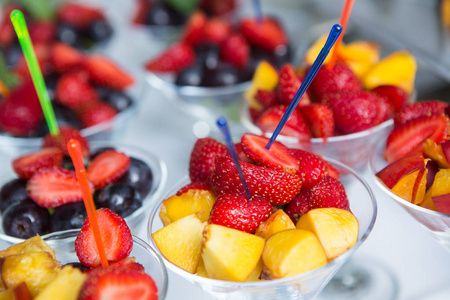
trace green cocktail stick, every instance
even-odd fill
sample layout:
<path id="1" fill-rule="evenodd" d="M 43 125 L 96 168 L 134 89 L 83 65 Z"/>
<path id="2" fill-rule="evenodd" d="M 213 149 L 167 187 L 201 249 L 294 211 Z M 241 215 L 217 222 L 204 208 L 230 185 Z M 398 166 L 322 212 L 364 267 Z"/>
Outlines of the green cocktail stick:
<path id="1" fill-rule="evenodd" d="M 30 37 L 23 14 L 20 10 L 12 10 L 10 17 L 17 35 L 27 64 L 43 111 L 51 135 L 53 136 L 58 135 L 59 131 L 55 116 L 50 100 L 45 83 Z"/>

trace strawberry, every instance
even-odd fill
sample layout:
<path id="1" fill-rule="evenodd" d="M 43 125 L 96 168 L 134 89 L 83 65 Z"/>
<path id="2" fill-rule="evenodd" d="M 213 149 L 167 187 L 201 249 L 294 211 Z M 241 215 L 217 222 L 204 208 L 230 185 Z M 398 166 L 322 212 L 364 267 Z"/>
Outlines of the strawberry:
<path id="1" fill-rule="evenodd" d="M 35 21 L 37 22 L 32 22 L 29 27 L 29 34 L 31 39 L 34 44 L 39 43 L 49 43 L 53 41 L 55 39 L 56 35 L 56 27 L 54 23 L 45 21 Z"/>
<path id="2" fill-rule="evenodd" d="M 242 144 L 240 143 L 235 143 L 235 148 L 238 155 L 239 161 L 245 162 L 248 163 L 252 163 L 252 162 L 248 156 L 247 156 L 243 150 Z"/>
<path id="3" fill-rule="evenodd" d="M 42 147 L 56 147 L 62 150 L 65 155 L 69 155 L 67 148 L 67 142 L 71 139 L 77 139 L 81 145 L 82 151 L 84 157 L 89 157 L 89 147 L 88 142 L 81 134 L 78 129 L 68 126 L 61 126 L 59 129 L 59 134 L 56 136 L 52 136 L 49 132 L 44 138 Z"/>
<path id="4" fill-rule="evenodd" d="M 49 62 L 50 52 L 50 46 L 46 44 L 41 43 L 37 43 L 33 45 L 38 63 L 43 75 L 48 75 L 51 71 L 51 66 Z M 22 55 L 14 67 L 14 72 L 24 80 L 31 79 L 31 74 L 30 76 L 28 65 L 23 55 Z"/>
<path id="5" fill-rule="evenodd" d="M 211 189 L 211 188 L 209 183 L 197 182 L 192 182 L 194 183 L 190 183 L 182 187 L 176 194 L 178 196 L 179 196 L 187 192 L 192 189 L 197 190 L 205 190 L 210 191 Z"/>
<path id="6" fill-rule="evenodd" d="M 303 116 L 306 120 L 311 130 L 312 135 L 317 138 L 322 138 L 326 139 L 334 134 L 334 128 L 335 128 L 333 112 L 328 106 L 322 104 L 316 103 L 311 104 L 302 106 L 299 108 Z"/>
<path id="7" fill-rule="evenodd" d="M 205 26 L 207 22 L 207 18 L 204 12 L 198 10 L 193 12 L 186 23 L 184 31 L 181 40 L 189 45 L 194 46 L 200 41 L 203 35 L 203 31 Z"/>
<path id="8" fill-rule="evenodd" d="M 274 106 L 278 104 L 278 100 L 276 92 L 271 90 L 266 90 L 258 89 L 256 93 L 255 98 L 263 107 L 264 108 L 268 108 L 272 106 Z"/>
<path id="9" fill-rule="evenodd" d="M 248 233 L 252 233 L 257 229 L 259 225 L 267 219 L 273 211 L 272 206 L 266 199 L 260 196 L 253 196 L 249 201 L 244 194 L 237 195 L 233 194 L 222 194 L 217 197 L 210 214 L 210 223 L 216 224 L 243 231 Z"/>
<path id="10" fill-rule="evenodd" d="M 128 257 L 131 252 L 133 245 L 133 241 L 130 229 L 129 228 L 124 219 L 109 209 L 105 208 L 96 210 L 97 217 L 97 221 L 106 255 L 107 261 L 118 261 Z M 90 267 L 95 267 L 101 264 L 94 236 L 90 223 L 89 217 L 87 217 L 75 241 L 75 251 L 80 262 L 84 265 Z"/>
<path id="11" fill-rule="evenodd" d="M 128 87 L 134 83 L 134 78 L 122 69 L 112 62 L 106 58 L 102 56 L 98 55 L 89 55 L 84 61 L 84 68 L 87 72 L 91 80 L 95 83 L 99 85 L 108 87 L 112 89 L 118 90 L 122 90 Z"/>
<path id="12" fill-rule="evenodd" d="M 101 153 L 94 158 L 90 163 L 87 169 L 87 176 L 89 180 L 93 183 L 96 189 L 102 188 L 108 184 L 113 182 L 119 178 L 127 171 L 129 166 L 131 162 L 130 158 L 124 153 L 113 150 L 108 150 Z"/>
<path id="13" fill-rule="evenodd" d="M 326 171 L 328 175 L 329 176 L 335 178 L 337 180 L 339 180 L 340 176 L 340 174 L 338 170 L 329 162 L 325 160 L 323 160 L 323 162 L 325 165 Z"/>
<path id="14" fill-rule="evenodd" d="M 37 171 L 42 168 L 47 168 L 60 165 L 63 159 L 64 154 L 61 150 L 55 147 L 51 147 L 49 148 L 45 148 L 35 152 L 21 156 L 13 160 L 12 165 L 15 173 L 20 177 L 26 179 L 30 178 Z"/>
<path id="15" fill-rule="evenodd" d="M 267 199 L 273 205 L 282 205 L 287 203 L 293 199 L 299 192 L 301 188 L 301 180 L 299 176 L 281 171 L 249 164 L 250 163 L 240 162 L 249 189 L 252 196 L 261 196 Z M 223 193 L 230 194 L 242 194 L 245 192 L 242 184 L 240 180 L 234 163 L 230 157 L 221 156 L 217 156 L 214 169 L 211 176 L 211 186 L 213 191 L 218 195 Z"/>
<path id="16" fill-rule="evenodd" d="M 256 123 L 261 114 L 260 115 L 260 111 L 258 109 L 250 107 L 249 110 L 250 119 L 251 119 L 253 123 Z"/>
<path id="17" fill-rule="evenodd" d="M 265 17 L 261 22 L 255 18 L 246 18 L 242 19 L 239 25 L 241 32 L 248 41 L 254 46 L 262 48 L 271 52 L 273 52 L 281 47 L 286 47 L 288 42 L 287 36 L 281 27 L 278 22 L 273 19 Z"/>
<path id="18" fill-rule="evenodd" d="M 89 276 L 80 289 L 80 293 L 77 299 L 82 300 L 111 299 L 109 300 L 158 300 L 158 292 L 157 287 L 153 279 L 147 273 L 123 269 L 114 269 L 106 268 L 107 270 Z M 94 243 L 91 247 L 95 247 Z"/>
<path id="19" fill-rule="evenodd" d="M 236 0 L 219 0 L 221 1 L 213 0 L 201 0 L 200 3 L 202 9 L 206 11 L 210 15 L 219 16 L 223 16 L 232 12 L 236 7 Z"/>
<path id="20" fill-rule="evenodd" d="M 145 68 L 150 71 L 157 72 L 178 72 L 190 66 L 194 63 L 195 59 L 195 54 L 193 50 L 190 45 L 180 42 L 182 43 L 176 43 L 171 46 L 164 51 L 156 57 L 152 59 L 145 64 Z"/>
<path id="21" fill-rule="evenodd" d="M 83 80 L 79 74 L 80 73 L 69 73 L 60 77 L 57 83 L 55 91 L 55 100 L 60 103 L 70 108 L 76 109 L 87 103 L 94 102 L 99 100 L 98 96 L 95 90 L 88 82 Z"/>
<path id="22" fill-rule="evenodd" d="M 96 125 L 113 119 L 117 115 L 117 111 L 113 107 L 106 103 L 101 101 L 94 101 L 96 102 L 87 103 L 79 107 L 76 111 L 81 123 L 84 128 Z"/>
<path id="23" fill-rule="evenodd" d="M 375 123 L 381 123 L 394 117 L 394 108 L 392 103 L 385 97 L 381 97 L 377 94 L 373 93 L 375 95 L 379 96 L 378 107 L 378 115 L 377 120 L 379 120 Z"/>
<path id="24" fill-rule="evenodd" d="M 111 269 L 120 270 L 124 270 L 140 272 L 144 272 L 145 270 L 144 266 L 139 263 L 134 262 L 136 261 L 135 257 L 127 257 L 121 260 L 115 261 L 110 261 L 108 267 L 104 267 L 100 265 L 90 269 L 85 272 L 89 274 L 89 276 L 92 276 L 97 273 L 101 273 L 106 271 L 110 271 Z"/>
<path id="25" fill-rule="evenodd" d="M 84 4 L 69 2 L 65 2 L 58 7 L 57 16 L 60 23 L 66 23 L 75 27 L 79 29 L 84 29 L 93 23 L 93 22 L 104 18 L 101 10 Z"/>
<path id="26" fill-rule="evenodd" d="M 310 191 L 310 209 L 320 208 L 333 207 L 346 210 L 350 210 L 349 203 L 344 187 L 341 182 L 332 177 L 328 176 L 323 176 L 317 183 Z"/>
<path id="27" fill-rule="evenodd" d="M 205 43 L 210 43 L 214 44 L 219 45 L 224 42 L 227 37 L 230 36 L 232 29 L 230 22 L 222 18 L 217 17 L 213 17 L 207 21 L 203 29 L 203 33 L 201 41 Z"/>
<path id="28" fill-rule="evenodd" d="M 431 116 L 422 116 L 411 120 L 402 125 L 397 126 L 390 134 L 386 142 L 386 147 L 383 153 L 383 155 L 387 162 L 390 163 L 409 154 L 423 151 L 423 143 L 427 138 L 432 140 L 437 143 L 444 141 L 449 137 L 449 119 L 444 115 L 433 115 Z"/>
<path id="29" fill-rule="evenodd" d="M 288 63 L 283 65 L 279 73 L 279 87 L 280 99 L 281 103 L 288 105 L 291 103 L 295 95 L 300 87 L 301 83 L 292 65 Z M 302 97 L 298 103 L 298 107 L 299 106 L 305 105 L 310 103 L 309 95 L 306 92 Z"/>
<path id="30" fill-rule="evenodd" d="M 299 166 L 299 172 L 296 174 L 302 179 L 302 189 L 311 189 L 320 179 L 328 174 L 326 166 L 323 159 L 319 156 L 315 154 L 298 149 L 289 149 L 290 153 L 298 160 Z"/>
<path id="31" fill-rule="evenodd" d="M 371 92 L 372 92 L 382 97 L 383 97 L 387 98 L 392 105 L 394 112 L 398 112 L 401 109 L 407 104 L 409 97 L 408 93 L 403 89 L 401 87 L 390 85 L 380 85 L 382 86 L 378 86 L 371 90 Z"/>
<path id="32" fill-rule="evenodd" d="M 298 163 L 295 157 L 291 155 L 288 148 L 276 141 L 272 145 L 270 149 L 265 148 L 269 140 L 268 138 L 248 133 L 244 133 L 241 138 L 241 143 L 244 153 L 253 161 L 260 165 L 265 167 L 290 173 L 296 173 L 299 169 Z"/>
<path id="33" fill-rule="evenodd" d="M 65 73 L 69 71 L 73 70 L 77 67 L 82 65 L 83 59 L 83 54 L 78 50 L 63 43 L 56 42 L 52 45 L 50 55 L 50 62 L 54 70 L 58 73 Z"/>
<path id="34" fill-rule="evenodd" d="M 134 1 L 136 4 L 136 8 L 133 19 L 133 23 L 138 24 L 145 24 L 145 20 L 148 13 L 151 8 L 151 4 L 150 1 L 146 0 L 136 0 Z"/>
<path id="35" fill-rule="evenodd" d="M 202 138 L 197 140 L 191 152 L 189 164 L 189 175 L 192 182 L 209 182 L 211 174 L 214 168 L 215 161 L 215 157 L 219 155 L 229 155 L 227 147 L 223 144 L 219 142 L 214 139 L 208 137 L 206 138 Z"/>
<path id="36" fill-rule="evenodd" d="M 285 209 L 285 213 L 290 217 L 292 221 L 296 224 L 299 218 L 304 214 L 311 210 L 310 205 L 310 191 L 308 190 L 302 190 L 292 201 L 288 203 L 286 208 Z"/>
<path id="37" fill-rule="evenodd" d="M 362 85 L 360 81 L 356 75 L 346 64 L 341 62 L 336 62 L 332 68 L 333 69 L 328 69 L 327 66 L 323 66 L 320 68 L 310 86 L 310 90 L 312 94 L 316 99 L 320 101 L 322 95 L 333 92 L 356 91 L 362 90 Z"/>
<path id="38" fill-rule="evenodd" d="M 26 189 L 30 198 L 40 206 L 46 208 L 51 208 L 58 207 L 64 204 L 83 201 L 82 190 L 74 172 L 70 171 L 58 166 L 47 168 L 41 169 L 33 174 L 27 183 Z"/>
<path id="39" fill-rule="evenodd" d="M 308 125 L 299 110 L 294 110 L 291 114 L 288 120 L 285 124 L 280 133 L 282 135 L 287 136 L 294 137 L 298 138 L 299 142 L 308 142 L 311 138 L 311 133 Z M 265 133 L 273 133 L 278 125 L 287 109 L 287 106 L 283 105 L 279 105 L 277 106 L 273 106 L 265 110 L 256 121 L 256 125 Z"/>
<path id="40" fill-rule="evenodd" d="M 223 60 L 233 65 L 239 69 L 243 69 L 248 64 L 250 57 L 250 48 L 248 43 L 242 35 L 237 33 L 233 33 L 227 37 L 224 41 L 222 45 L 220 50 L 220 54 Z"/>
<path id="41" fill-rule="evenodd" d="M 404 124 L 408 121 L 421 116 L 426 116 L 444 114 L 446 108 L 448 104 L 442 101 L 438 100 L 427 100 L 429 101 L 411 103 L 403 108 L 395 115 L 394 122 L 395 126 Z"/>

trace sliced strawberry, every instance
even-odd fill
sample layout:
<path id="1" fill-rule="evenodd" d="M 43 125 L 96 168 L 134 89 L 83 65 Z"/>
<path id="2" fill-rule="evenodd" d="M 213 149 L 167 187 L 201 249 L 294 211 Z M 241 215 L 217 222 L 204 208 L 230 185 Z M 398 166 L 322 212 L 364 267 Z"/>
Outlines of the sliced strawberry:
<path id="1" fill-rule="evenodd" d="M 280 99 L 281 103 L 288 105 L 291 103 L 295 95 L 300 87 L 301 83 L 292 65 L 287 62 L 280 70 L 279 79 L 278 88 L 279 86 Z M 298 103 L 298 106 L 306 105 L 310 103 L 309 95 L 306 92 L 302 97 Z"/>
<path id="2" fill-rule="evenodd" d="M 258 89 L 256 93 L 255 98 L 263 107 L 264 108 L 268 108 L 275 105 L 279 104 L 276 92 L 272 90 L 264 90 Z"/>
<path id="3" fill-rule="evenodd" d="M 233 65 L 237 68 L 242 69 L 247 66 L 250 58 L 250 47 L 248 43 L 242 35 L 237 33 L 233 33 L 226 38 L 223 43 L 221 47 L 220 54 L 223 60 Z"/>
<path id="4" fill-rule="evenodd" d="M 401 87 L 390 85 L 380 85 L 382 86 L 378 86 L 370 91 L 374 93 L 389 100 L 389 101 L 392 105 L 394 110 L 394 112 L 397 112 L 401 109 L 407 104 L 409 97 L 408 93 L 403 89 Z"/>
<path id="5" fill-rule="evenodd" d="M 250 107 L 249 110 L 250 119 L 251 119 L 253 123 L 256 123 L 261 114 L 261 112 L 255 108 Z"/>
<path id="6" fill-rule="evenodd" d="M 119 178 L 127 171 L 129 166 L 131 162 L 130 158 L 124 153 L 113 150 L 108 150 L 101 153 L 94 158 L 89 165 L 87 169 L 87 176 L 89 180 L 93 183 L 96 189 L 102 188 L 108 184 L 113 182 Z"/>
<path id="7" fill-rule="evenodd" d="M 57 15 L 59 22 L 66 23 L 75 27 L 79 29 L 83 29 L 87 27 L 93 23 L 93 22 L 104 18 L 101 10 L 88 5 L 84 4 L 69 2 L 65 2 L 58 7 Z"/>
<path id="8" fill-rule="evenodd" d="M 88 82 L 84 81 L 78 73 L 69 73 L 60 77 L 55 90 L 55 100 L 60 103 L 72 109 L 76 109 L 87 103 L 94 102 L 99 100 L 98 96 L 95 90 Z"/>
<path id="9" fill-rule="evenodd" d="M 390 134 L 387 140 L 385 150 L 383 151 L 383 155 L 387 162 L 390 163 L 409 154 L 416 152 L 422 152 L 423 148 L 423 143 L 427 138 L 432 140 L 437 143 L 440 143 L 448 138 L 449 130 L 449 119 L 444 115 L 436 115 L 432 116 L 422 116 L 411 120 L 395 128 Z"/>
<path id="10" fill-rule="evenodd" d="M 133 245 L 133 239 L 129 228 L 124 219 L 109 209 L 105 208 L 101 208 L 96 211 L 97 217 L 97 221 L 106 255 L 107 261 L 118 261 L 128 257 L 131 252 Z M 75 241 L 75 251 L 80 262 L 84 265 L 90 267 L 96 267 L 101 263 L 89 217 L 87 217 L 84 222 L 83 226 Z"/>
<path id="11" fill-rule="evenodd" d="M 338 170 L 329 162 L 325 160 L 322 161 L 324 162 L 327 172 L 328 176 L 335 178 L 337 180 L 339 180 L 340 176 L 340 174 Z"/>
<path id="12" fill-rule="evenodd" d="M 81 123 L 84 128 L 96 125 L 113 119 L 117 115 L 117 111 L 113 107 L 106 103 L 101 101 L 95 101 L 78 107 L 76 111 Z"/>
<path id="13" fill-rule="evenodd" d="M 61 126 L 59 129 L 59 134 L 56 136 L 52 136 L 49 132 L 44 138 L 42 147 L 56 147 L 62 150 L 65 155 L 69 155 L 67 148 L 67 142 L 71 139 L 77 139 L 81 145 L 82 151 L 84 157 L 89 157 L 89 147 L 88 142 L 81 134 L 78 129 L 68 126 Z"/>
<path id="14" fill-rule="evenodd" d="M 302 189 L 311 189 L 320 179 L 328 174 L 326 166 L 323 159 L 319 156 L 315 154 L 305 151 L 298 149 L 290 149 L 290 153 L 298 160 L 299 166 L 299 171 L 297 174 L 302 180 Z"/>
<path id="15" fill-rule="evenodd" d="M 302 190 L 292 201 L 288 203 L 286 208 L 285 210 L 286 214 L 290 217 L 292 221 L 296 224 L 299 218 L 304 214 L 311 210 L 310 205 L 310 191 L 308 190 Z"/>
<path id="16" fill-rule="evenodd" d="M 209 183 L 199 182 L 192 182 L 194 183 L 190 183 L 181 188 L 176 194 L 178 196 L 179 196 L 183 194 L 192 189 L 197 190 L 205 190 L 210 191 L 211 189 L 211 187 Z"/>
<path id="17" fill-rule="evenodd" d="M 78 181 L 74 172 L 70 171 L 58 166 L 54 167 L 41 169 L 33 174 L 29 180 L 26 187 L 29 197 L 40 206 L 46 208 L 54 208 L 68 203 L 79 202 L 83 200 L 82 191 Z"/>
<path id="18" fill-rule="evenodd" d="M 298 138 L 299 142 L 309 142 L 312 136 L 308 125 L 302 115 L 298 110 L 294 110 L 285 124 L 280 133 L 280 134 L 284 136 L 288 136 Z M 256 125 L 265 133 L 273 133 L 280 122 L 283 116 L 287 109 L 287 106 L 283 105 L 279 105 L 277 106 L 273 106 L 265 110 L 257 120 Z"/>
<path id="19" fill-rule="evenodd" d="M 20 177 L 26 179 L 30 178 L 37 171 L 42 168 L 47 168 L 60 165 L 63 159 L 64 154 L 60 149 L 55 147 L 45 148 L 33 153 L 27 154 L 13 160 L 12 165 L 15 173 Z"/>
<path id="20" fill-rule="evenodd" d="M 185 43 L 175 43 L 160 54 L 156 57 L 152 59 L 145 64 L 145 68 L 150 71 L 157 72 L 178 72 L 190 66 L 194 63 L 195 59 L 195 54 L 191 46 Z"/>
<path id="21" fill-rule="evenodd" d="M 215 157 L 219 155 L 229 155 L 227 147 L 223 144 L 219 142 L 214 139 L 208 137 L 206 138 L 202 138 L 197 140 L 191 152 L 189 164 L 189 175 L 192 182 L 209 182 L 212 172 L 214 168 L 215 161 Z"/>
<path id="22" fill-rule="evenodd" d="M 247 156 L 243 150 L 242 145 L 241 143 L 235 143 L 235 148 L 237 152 L 239 160 L 240 161 L 248 163 L 252 163 L 252 162 L 248 156 Z"/>
<path id="23" fill-rule="evenodd" d="M 268 138 L 248 133 L 244 133 L 241 138 L 241 144 L 244 152 L 251 160 L 262 166 L 290 173 L 296 173 L 299 169 L 298 162 L 295 157 L 291 155 L 288 148 L 276 141 L 272 145 L 270 149 L 265 148 L 269 140 Z"/>
<path id="24" fill-rule="evenodd" d="M 33 43 L 48 43 L 52 42 L 55 38 L 56 34 L 56 28 L 55 23 L 51 22 L 43 21 L 35 21 L 30 24 L 29 29 L 29 34 L 31 39 Z"/>
<path id="25" fill-rule="evenodd" d="M 301 188 L 301 180 L 299 176 L 281 171 L 240 162 L 249 189 L 252 196 L 261 196 L 267 199 L 273 205 L 282 205 L 291 201 L 299 192 Z M 244 189 L 237 172 L 235 164 L 230 157 L 217 156 L 215 166 L 211 176 L 211 186 L 214 192 L 218 195 L 223 193 L 228 194 L 244 194 Z"/>
<path id="26" fill-rule="evenodd" d="M 445 113 L 445 110 L 448 104 L 442 101 L 438 100 L 427 100 L 429 101 L 411 103 L 400 110 L 395 116 L 394 121 L 395 126 L 399 125 L 404 124 L 408 121 L 421 116 L 439 115 Z"/>
<path id="27" fill-rule="evenodd" d="M 89 276 L 91 276 L 97 273 L 106 272 L 104 271 L 109 271 L 112 269 L 119 270 L 124 270 L 140 272 L 144 272 L 145 270 L 144 266 L 139 263 L 137 263 L 135 257 L 127 257 L 123 259 L 118 261 L 110 261 L 108 267 L 104 267 L 100 265 L 90 269 L 85 272 L 89 274 Z"/>
<path id="28" fill-rule="evenodd" d="M 53 44 L 52 49 L 51 47 L 50 62 L 54 70 L 59 73 L 65 73 L 69 71 L 73 70 L 77 67 L 81 66 L 83 61 L 83 54 L 78 50 L 63 43 L 57 43 L 59 42 Z"/>
<path id="29" fill-rule="evenodd" d="M 210 214 L 210 222 L 216 224 L 243 231 L 248 233 L 252 233 L 257 229 L 259 225 L 267 219 L 273 211 L 272 206 L 266 199 L 260 196 L 255 196 L 248 200 L 245 194 L 236 195 L 234 194 L 221 194 L 216 199 Z"/>
<path id="30" fill-rule="evenodd" d="M 184 31 L 182 35 L 182 41 L 190 45 L 195 46 L 201 39 L 203 35 L 203 31 L 205 26 L 207 22 L 207 18 L 204 12 L 198 10 L 193 12 L 186 23 Z"/>
<path id="31" fill-rule="evenodd" d="M 225 19 L 217 17 L 213 17 L 207 21 L 203 29 L 203 35 L 201 39 L 202 42 L 215 44 L 219 45 L 224 42 L 227 37 L 230 36 L 232 29 L 231 23 Z"/>
<path id="32" fill-rule="evenodd" d="M 95 83 L 99 85 L 108 87 L 117 90 L 122 90 L 128 87 L 134 83 L 134 78 L 114 63 L 102 56 L 98 55 L 89 55 L 84 61 L 84 67 L 89 75 L 90 79 Z"/>
<path id="33" fill-rule="evenodd" d="M 328 106 L 321 104 L 317 103 L 313 103 L 313 104 L 302 106 L 299 108 L 304 118 L 305 118 L 314 137 L 327 139 L 328 137 L 333 136 L 335 127 L 334 118 L 332 110 Z"/>
<path id="34" fill-rule="evenodd" d="M 287 45 L 288 41 L 286 34 L 278 23 L 278 22 L 273 19 L 267 18 L 263 18 L 262 22 L 261 22 L 255 18 L 245 18 L 241 20 L 239 27 L 242 33 L 249 42 L 253 45 L 267 50 L 273 52 L 280 47 L 284 47 Z"/>
<path id="35" fill-rule="evenodd" d="M 50 46 L 46 44 L 41 43 L 37 43 L 33 45 L 38 63 L 43 75 L 48 75 L 51 71 L 51 66 L 49 62 L 50 52 Z M 19 76 L 25 80 L 31 79 L 31 74 L 30 76 L 28 65 L 23 55 L 22 55 L 14 67 L 14 72 Z"/>
<path id="36" fill-rule="evenodd" d="M 328 176 L 323 176 L 318 182 L 310 191 L 310 209 L 320 208 L 333 207 L 346 210 L 350 210 L 349 202 L 346 194 L 345 189 L 341 182 L 332 177 Z"/>

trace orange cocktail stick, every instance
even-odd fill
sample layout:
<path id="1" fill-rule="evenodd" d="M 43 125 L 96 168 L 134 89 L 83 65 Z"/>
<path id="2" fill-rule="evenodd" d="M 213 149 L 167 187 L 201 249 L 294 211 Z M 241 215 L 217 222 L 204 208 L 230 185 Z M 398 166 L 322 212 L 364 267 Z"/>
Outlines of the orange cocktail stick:
<path id="1" fill-rule="evenodd" d="M 67 143 L 67 148 L 75 168 L 77 178 L 80 184 L 83 194 L 83 199 L 89 220 L 93 231 L 94 237 L 101 261 L 102 267 L 108 267 L 108 262 L 105 251 L 104 246 L 102 241 L 96 213 L 95 207 L 92 196 L 84 165 L 82 152 L 80 144 L 78 140 L 74 139 L 70 139 Z"/>
<path id="2" fill-rule="evenodd" d="M 345 32 L 349 17 L 353 6 L 354 0 L 346 0 L 342 11 L 339 23 L 341 24 L 342 28 L 342 33 L 339 37 L 334 46 L 331 52 L 330 60 L 327 65 L 327 69 L 332 69 L 337 59 L 337 49 L 339 48 L 340 44 Z"/>
<path id="3" fill-rule="evenodd" d="M 7 97 L 8 96 L 10 91 L 9 91 L 8 87 L 4 84 L 2 80 L 0 78 L 0 93 L 3 97 Z"/>

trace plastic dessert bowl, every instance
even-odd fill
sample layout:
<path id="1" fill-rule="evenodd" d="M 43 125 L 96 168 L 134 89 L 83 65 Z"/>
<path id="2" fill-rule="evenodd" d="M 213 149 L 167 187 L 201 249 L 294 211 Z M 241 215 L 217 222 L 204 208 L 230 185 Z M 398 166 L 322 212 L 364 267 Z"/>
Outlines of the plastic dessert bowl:
<path id="1" fill-rule="evenodd" d="M 385 147 L 386 139 L 384 138 L 377 141 L 376 146 L 371 153 L 369 165 L 372 177 L 378 187 L 382 190 L 385 195 L 394 200 L 413 217 L 432 234 L 432 235 L 440 244 L 444 246 L 447 251 L 450 251 L 450 215 L 434 211 L 409 202 L 396 195 L 379 180 L 375 175 L 378 172 L 388 165 L 382 155 L 383 150 Z"/>
<path id="2" fill-rule="evenodd" d="M 192 283 L 198 286 L 217 299 L 311 299 L 318 295 L 332 277 L 352 255 L 366 239 L 374 226 L 377 210 L 376 201 L 368 184 L 352 169 L 334 160 L 329 160 L 341 174 L 341 181 L 345 188 L 350 204 L 351 210 L 359 222 L 359 232 L 357 244 L 343 254 L 327 264 L 314 270 L 294 276 L 281 279 L 252 282 L 237 282 L 217 280 L 198 276 L 187 272 L 173 264 L 163 257 L 165 263 L 168 269 Z M 164 196 L 152 205 L 148 225 L 148 237 L 152 246 L 160 253 L 151 235 L 164 226 L 158 215 L 163 200 L 176 193 L 180 188 L 189 183 L 189 178 L 185 177 Z"/>
<path id="3" fill-rule="evenodd" d="M 167 171 L 165 163 L 153 154 L 145 150 L 136 147 L 120 144 L 108 142 L 98 142 L 90 142 L 91 153 L 95 153 L 96 149 L 101 149 L 107 147 L 111 147 L 117 150 L 125 153 L 129 156 L 139 159 L 148 165 L 152 173 L 152 179 L 150 191 L 147 196 L 143 199 L 142 206 L 140 207 L 131 214 L 124 218 L 131 230 L 135 230 L 145 223 L 145 218 L 144 216 L 154 202 L 161 198 L 167 179 Z M 3 157 L 5 162 L 3 171 L 0 175 L 0 184 L 2 185 L 17 177 L 17 176 L 12 169 L 11 162 L 18 155 L 10 155 L 4 154 Z M 23 239 L 11 236 L 4 233 L 3 226 L 0 226 L 0 239 L 9 243 L 17 243 L 23 241 Z M 36 149 L 28 149 L 22 149 L 21 153 L 32 152 Z M 62 234 L 67 231 L 58 231 Z M 0 224 L 2 221 L 2 217 L 0 217 Z M 45 238 L 47 235 L 43 235 Z"/>
<path id="4" fill-rule="evenodd" d="M 143 240 L 133 235 L 133 248 L 130 254 L 130 257 L 135 257 L 137 262 L 144 266 L 146 273 L 152 277 L 158 289 L 158 300 L 164 300 L 167 292 L 168 282 L 167 270 L 159 254 L 153 249 Z M 57 259 L 62 264 L 73 263 L 78 261 L 74 246 L 75 240 L 80 230 L 68 230 L 68 231 L 49 234 L 43 237 L 43 238 L 54 251 Z"/>

